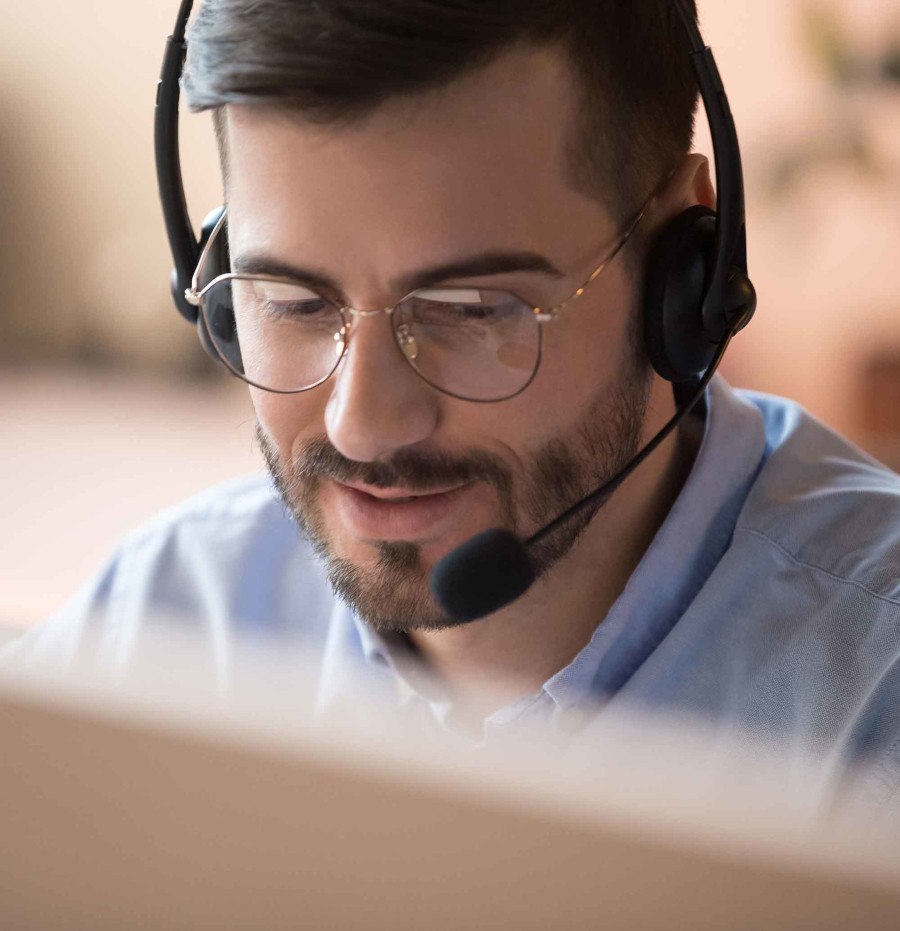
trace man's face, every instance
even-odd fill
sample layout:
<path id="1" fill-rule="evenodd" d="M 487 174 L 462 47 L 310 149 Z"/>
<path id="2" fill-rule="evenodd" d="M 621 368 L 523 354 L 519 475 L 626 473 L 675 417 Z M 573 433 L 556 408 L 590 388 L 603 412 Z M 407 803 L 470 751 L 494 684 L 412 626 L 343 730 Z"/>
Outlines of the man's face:
<path id="1" fill-rule="evenodd" d="M 427 591 L 428 572 L 443 555 L 478 532 L 501 525 L 526 536 L 616 471 L 640 445 L 648 388 L 647 370 L 636 347 L 634 290 L 621 257 L 554 321 L 543 325 L 543 357 L 535 379 L 521 395 L 498 403 L 473 403 L 442 394 L 420 378 L 399 352 L 387 314 L 353 318 L 347 351 L 333 377 L 315 389 L 287 396 L 251 388 L 263 450 L 287 503 L 326 560 L 332 582 L 369 622 L 381 629 L 437 628 L 447 623 Z M 554 306 L 576 289 L 622 232 L 599 201 L 572 188 L 567 173 L 577 97 L 562 56 L 549 50 L 513 50 L 485 69 L 437 92 L 385 105 L 369 117 L 347 125 L 316 125 L 255 107 L 231 107 L 228 116 L 228 198 L 232 262 L 237 269 L 256 259 L 306 269 L 335 282 L 340 293 L 325 295 L 362 311 L 390 307 L 407 294 L 404 284 L 422 270 L 488 255 L 536 253 L 557 271 L 497 271 L 440 282 L 440 287 L 488 287 L 513 292 L 537 307 Z M 588 518 L 567 528 L 536 556 L 544 569 L 566 554 Z"/>

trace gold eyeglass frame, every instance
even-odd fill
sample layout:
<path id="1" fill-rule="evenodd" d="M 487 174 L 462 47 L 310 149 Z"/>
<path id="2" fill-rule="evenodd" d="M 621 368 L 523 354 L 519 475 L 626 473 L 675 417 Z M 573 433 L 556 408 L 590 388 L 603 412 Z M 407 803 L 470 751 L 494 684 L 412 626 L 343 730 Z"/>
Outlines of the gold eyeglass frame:
<path id="1" fill-rule="evenodd" d="M 342 320 L 341 331 L 335 334 L 335 342 L 342 342 L 342 348 L 329 372 L 315 383 L 299 389 L 274 389 L 259 384 L 236 370 L 219 349 L 211 335 L 208 340 L 227 369 L 237 377 L 256 388 L 276 394 L 297 394 L 317 388 L 331 377 L 348 351 L 352 320 L 386 314 L 389 318 L 399 305 L 418 294 L 436 289 L 431 287 L 414 290 L 391 306 L 368 311 L 362 310 L 323 298 L 339 312 Z M 219 275 L 198 291 L 201 273 L 215 240 L 227 218 L 227 210 L 223 210 L 200 255 L 190 286 L 185 292 L 186 301 L 199 309 L 203 317 L 203 326 L 208 326 L 204 310 L 204 297 L 210 289 L 226 280 L 254 280 L 291 285 L 300 284 L 296 279 L 261 274 L 255 275 L 229 272 Z M 577 289 L 560 302 L 548 308 L 531 307 L 536 323 L 543 324 L 555 320 L 563 309 L 581 297 L 590 284 L 594 282 L 617 257 L 640 225 L 656 194 L 654 193 L 645 203 L 611 250 Z M 446 395 L 473 403 L 498 403 L 515 397 L 523 392 L 535 379 L 542 357 L 542 327 L 538 331 L 538 346 L 534 367 L 527 381 L 513 393 L 497 399 L 473 399 L 450 391 L 435 384 L 416 368 L 401 342 L 397 330 L 392 326 L 396 344 L 408 365 L 427 384 Z M 498 290 L 506 292 L 527 306 L 530 304 L 514 292 L 504 288 Z"/>

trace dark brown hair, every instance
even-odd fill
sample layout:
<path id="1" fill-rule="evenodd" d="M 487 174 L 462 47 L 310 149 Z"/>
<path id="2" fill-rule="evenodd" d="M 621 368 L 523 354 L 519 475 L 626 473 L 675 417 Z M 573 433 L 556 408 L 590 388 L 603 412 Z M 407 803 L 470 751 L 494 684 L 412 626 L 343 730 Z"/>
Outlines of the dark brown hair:
<path id="1" fill-rule="evenodd" d="M 555 45 L 565 52 L 580 83 L 582 118 L 571 147 L 573 182 L 600 198 L 622 224 L 691 147 L 698 92 L 689 61 L 689 47 L 670 0 L 204 0 L 192 29 L 182 86 L 190 110 L 201 111 L 233 103 L 282 106 L 318 123 L 348 122 L 366 115 L 387 99 L 441 86 L 486 63 L 515 44 Z"/>

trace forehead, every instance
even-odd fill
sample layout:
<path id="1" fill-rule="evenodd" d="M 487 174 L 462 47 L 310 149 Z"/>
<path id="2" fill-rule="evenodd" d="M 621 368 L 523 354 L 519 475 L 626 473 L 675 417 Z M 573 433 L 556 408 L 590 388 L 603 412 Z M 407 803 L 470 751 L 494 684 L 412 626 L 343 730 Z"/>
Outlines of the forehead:
<path id="1" fill-rule="evenodd" d="M 340 265 L 359 269 L 359 262 L 397 266 L 397 254 L 437 261 L 455 252 L 498 248 L 545 249 L 570 262 L 613 235 L 612 222 L 599 202 L 578 190 L 570 181 L 570 151 L 577 127 L 578 93 L 563 55 L 552 48 L 516 48 L 476 71 L 444 87 L 407 98 L 388 101 L 372 113 L 351 123 L 315 124 L 293 114 L 257 106 L 229 106 L 225 134 L 229 164 L 228 195 L 233 249 L 268 249 L 285 258 L 298 253 L 341 274 Z"/>

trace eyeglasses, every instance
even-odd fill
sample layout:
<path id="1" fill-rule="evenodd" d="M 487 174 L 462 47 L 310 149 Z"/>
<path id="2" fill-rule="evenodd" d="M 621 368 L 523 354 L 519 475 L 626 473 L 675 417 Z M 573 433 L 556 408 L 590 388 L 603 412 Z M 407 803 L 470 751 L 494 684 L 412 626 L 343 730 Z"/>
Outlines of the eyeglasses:
<path id="1" fill-rule="evenodd" d="M 403 358 L 426 383 L 447 395 L 474 402 L 495 402 L 512 398 L 525 390 L 537 374 L 542 352 L 542 325 L 553 320 L 605 270 L 629 240 L 649 208 L 649 199 L 618 241 L 579 288 L 562 301 L 546 309 L 536 307 L 509 291 L 478 287 L 435 287 L 414 291 L 391 307 L 368 311 L 342 305 L 289 278 L 264 275 L 221 274 L 202 286 L 204 266 L 227 218 L 224 211 L 201 255 L 185 299 L 200 309 L 209 338 L 218 356 L 232 373 L 254 387 L 276 393 L 299 393 L 319 386 L 334 373 L 348 349 L 354 319 L 386 314 L 390 318 L 394 339 Z"/>

